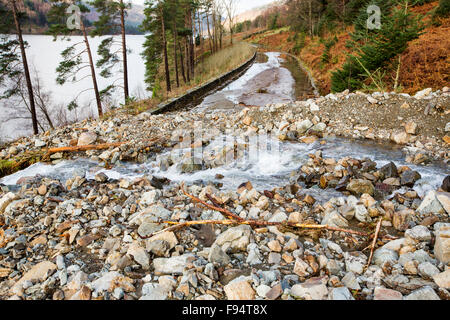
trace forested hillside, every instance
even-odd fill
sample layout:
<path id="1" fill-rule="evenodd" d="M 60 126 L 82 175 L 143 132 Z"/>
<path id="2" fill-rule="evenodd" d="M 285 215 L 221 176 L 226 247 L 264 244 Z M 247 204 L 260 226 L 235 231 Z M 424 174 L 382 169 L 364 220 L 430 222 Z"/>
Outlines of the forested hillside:
<path id="1" fill-rule="evenodd" d="M 24 19 L 23 26 L 23 32 L 30 34 L 43 34 L 47 31 L 49 26 L 48 15 L 52 5 L 50 1 L 46 0 L 25 0 L 17 5 L 24 6 L 24 11 L 28 19 Z M 129 10 L 126 29 L 128 34 L 143 34 L 138 28 L 143 19 L 143 7 L 139 5 L 134 5 Z M 89 25 L 94 21 L 98 20 L 99 14 L 92 8 L 91 12 L 87 17 L 87 24 Z M 0 1 L 0 7 L 2 4 Z"/>
<path id="2" fill-rule="evenodd" d="M 296 55 L 304 61 L 312 71 L 320 86 L 324 92 L 361 89 L 377 90 L 384 89 L 393 89 L 414 92 L 424 87 L 440 88 L 448 83 L 450 71 L 448 56 L 450 49 L 450 21 L 449 16 L 450 0 L 434 1 L 426 0 L 400 1 L 334 0 L 326 1 L 310 0 L 306 1 L 288 0 L 285 4 L 263 14 L 241 31 L 251 36 L 250 41 L 256 42 L 270 48 L 282 49 Z M 366 10 L 369 4 L 377 4 L 381 9 L 381 29 L 367 30 L 366 21 L 370 17 Z M 259 26 L 255 21 L 264 21 Z M 254 31 L 264 31 L 259 34 Z"/>

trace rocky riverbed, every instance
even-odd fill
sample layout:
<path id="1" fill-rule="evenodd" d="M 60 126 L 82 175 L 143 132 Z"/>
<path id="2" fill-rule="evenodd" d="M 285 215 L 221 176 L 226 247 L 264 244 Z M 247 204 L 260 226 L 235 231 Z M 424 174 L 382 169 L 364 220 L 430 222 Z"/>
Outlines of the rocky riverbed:
<path id="1" fill-rule="evenodd" d="M 390 93 L 379 94 L 343 93 L 302 101 L 251 108 L 237 107 L 233 110 L 217 112 L 173 112 L 162 115 L 141 114 L 133 116 L 120 109 L 109 118 L 86 121 L 8 144 L 0 151 L 0 160 L 7 160 L 30 151 L 41 151 L 47 148 L 119 142 L 126 142 L 119 147 L 78 153 L 56 153 L 51 156 L 52 166 L 38 165 L 2 179 L 0 199 L 0 298 L 5 299 L 204 299 L 420 299 L 450 299 L 450 244 L 449 239 L 450 183 L 448 175 L 450 94 L 448 88 L 435 92 L 425 90 L 414 97 Z M 292 228 L 287 225 L 253 228 L 247 225 L 224 226 L 218 225 L 194 226 L 150 236 L 168 226 L 159 221 L 225 220 L 221 212 L 201 207 L 182 193 L 180 183 L 187 179 L 187 193 L 207 202 L 211 200 L 242 218 L 266 221 L 325 225 L 372 233 L 381 218 L 381 229 L 372 260 L 368 266 L 372 238 L 341 232 Z M 326 146 L 334 136 L 370 140 L 399 149 L 405 156 L 402 164 L 362 156 L 333 153 L 333 157 L 327 156 L 318 146 Z M 268 134 L 281 153 L 263 161 L 259 159 L 243 165 L 252 138 Z M 227 170 L 215 171 L 228 165 L 237 166 L 241 172 L 258 169 L 263 172 L 257 182 L 237 175 L 227 179 Z M 289 166 L 295 157 L 283 162 L 290 149 L 304 152 L 299 165 Z M 229 143 L 217 144 L 217 137 L 236 137 Z M 263 180 L 275 179 L 285 174 L 269 189 Z M 424 181 L 424 173 L 430 168 L 435 168 L 430 179 Z M 212 179 L 205 179 L 201 172 L 214 172 Z M 159 140 L 149 145 L 148 141 L 155 138 Z M 184 179 L 198 174 L 200 178 Z"/>

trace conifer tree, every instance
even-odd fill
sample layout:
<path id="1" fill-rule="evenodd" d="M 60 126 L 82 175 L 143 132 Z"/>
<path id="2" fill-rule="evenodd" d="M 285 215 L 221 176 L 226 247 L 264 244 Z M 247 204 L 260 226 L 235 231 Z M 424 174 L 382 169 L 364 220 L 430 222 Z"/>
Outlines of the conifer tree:
<path id="1" fill-rule="evenodd" d="M 450 16 L 450 1 L 448 0 L 440 0 L 438 5 L 435 10 L 433 16 L 434 19 L 439 18 L 444 18 Z"/>
<path id="2" fill-rule="evenodd" d="M 174 79 L 177 86 L 179 85 L 179 70 L 185 83 L 194 78 L 195 59 L 193 35 L 195 34 L 195 24 L 194 13 L 198 2 L 191 0 L 168 0 L 164 1 L 160 0 L 147 0 L 144 12 L 145 18 L 140 28 L 147 33 L 142 55 L 145 60 L 146 68 L 146 76 L 147 90 L 153 91 L 153 96 L 158 98 L 160 89 L 158 81 L 161 71 L 165 80 L 167 92 L 171 91 L 172 86 L 171 81 L 171 70 L 175 75 Z M 169 62 L 169 50 L 173 51 L 173 59 Z"/>
<path id="3" fill-rule="evenodd" d="M 166 84 L 166 88 L 167 92 L 171 92 L 171 86 L 170 75 L 168 58 L 167 45 L 166 35 L 165 14 L 165 5 L 166 3 L 161 1 L 158 4 L 159 17 L 161 25 L 162 44 L 163 48 L 164 61 L 164 65 Z"/>
<path id="4" fill-rule="evenodd" d="M 100 15 L 98 20 L 93 23 L 95 29 L 91 32 L 91 36 L 112 35 L 121 34 L 121 40 L 119 41 L 115 40 L 112 36 L 107 38 L 102 41 L 98 49 L 98 53 L 101 58 L 97 63 L 97 67 L 103 68 L 100 75 L 106 78 L 113 76 L 111 70 L 116 64 L 121 63 L 122 65 L 124 98 L 126 103 L 129 97 L 128 73 L 127 52 L 125 22 L 126 10 L 131 8 L 131 4 L 126 4 L 121 0 L 95 0 L 91 2 L 92 5 Z M 121 51 L 121 59 L 119 58 L 118 51 Z M 119 46 L 120 50 L 116 50 L 117 46 Z M 107 89 L 114 87 L 112 86 Z"/>
<path id="5" fill-rule="evenodd" d="M 355 24 L 355 31 L 351 35 L 351 40 L 350 44 L 355 53 L 349 56 L 342 68 L 332 73 L 332 92 L 340 92 L 346 89 L 355 90 L 362 88 L 366 79 L 372 77 L 373 72 L 386 68 L 390 61 L 406 49 L 408 42 L 418 37 L 421 33 L 424 27 L 420 20 L 421 16 L 412 14 L 409 10 L 409 5 L 408 1 L 395 1 L 373 0 L 366 3 L 377 4 L 381 9 L 381 28 L 371 30 L 367 28 L 367 23 L 368 15 L 366 5 L 362 8 Z"/>
<path id="6" fill-rule="evenodd" d="M 147 90 L 152 91 L 153 97 L 158 97 L 160 88 L 158 86 L 158 73 L 160 65 L 162 62 L 162 50 L 161 31 L 162 33 L 161 24 L 158 18 L 159 12 L 156 2 L 147 0 L 145 4 L 144 14 L 145 18 L 141 25 L 141 30 L 147 33 L 145 42 L 143 46 L 144 48 L 142 55 L 144 59 L 146 68 L 145 77 L 145 81 L 147 85 Z"/>
<path id="7" fill-rule="evenodd" d="M 32 83 L 27 59 L 26 50 L 27 43 L 23 40 L 22 31 L 22 26 L 24 14 L 19 7 L 20 1 L 16 0 L 11 0 L 6 3 L 2 1 L 0 4 L 0 17 L 2 20 L 0 27 L 0 85 L 9 79 L 14 79 L 23 74 L 25 78 L 29 102 L 29 106 L 32 120 L 32 124 L 34 135 L 39 133 Z M 16 81 L 17 86 L 5 89 L 0 92 L 0 98 L 8 98 L 18 93 L 19 87 Z M 18 37 L 14 38 L 7 35 L 12 31 Z M 20 59 L 17 51 L 20 50 Z"/>
<path id="8" fill-rule="evenodd" d="M 52 4 L 52 8 L 49 12 L 49 22 L 50 24 L 48 33 L 54 36 L 55 41 L 59 35 L 64 39 L 67 38 L 77 32 L 77 29 L 68 27 L 68 21 L 70 10 L 67 13 L 67 9 L 72 5 L 78 6 L 80 12 L 79 25 L 83 37 L 83 41 L 78 42 L 69 46 L 61 52 L 62 60 L 56 70 L 57 74 L 57 83 L 62 85 L 68 81 L 76 82 L 88 77 L 86 76 L 77 80 L 77 74 L 85 68 L 89 68 L 90 72 L 89 76 L 92 80 L 98 114 L 99 116 L 103 115 L 101 96 L 98 86 L 94 62 L 88 37 L 88 32 L 86 29 L 86 23 L 82 15 L 90 11 L 83 1 L 79 0 L 72 0 L 68 1 L 62 0 L 50 0 Z M 71 109 L 77 106 L 76 99 L 69 104 L 67 108 Z M 87 54 L 88 62 L 84 62 L 82 56 Z"/>

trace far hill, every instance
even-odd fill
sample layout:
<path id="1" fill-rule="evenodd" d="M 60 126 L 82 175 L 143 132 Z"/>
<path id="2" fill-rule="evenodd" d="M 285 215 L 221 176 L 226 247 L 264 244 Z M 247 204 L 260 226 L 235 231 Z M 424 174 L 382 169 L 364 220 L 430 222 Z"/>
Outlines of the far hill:
<path id="1" fill-rule="evenodd" d="M 259 16 L 263 14 L 273 8 L 275 8 L 281 6 L 287 1 L 284 0 L 280 0 L 282 1 L 273 1 L 273 2 L 266 5 L 257 7 L 250 10 L 248 10 L 236 16 L 236 22 L 238 23 L 246 21 L 252 21 L 256 19 Z"/>
<path id="2" fill-rule="evenodd" d="M 33 34 L 42 34 L 46 32 L 48 28 L 47 14 L 51 7 L 51 4 L 46 0 L 25 0 L 24 2 L 29 20 L 24 25 L 24 33 Z M 141 5 L 133 4 L 131 9 L 127 11 L 129 12 L 126 20 L 126 29 L 128 34 L 141 34 L 139 27 L 144 18 L 144 7 Z M 91 22 L 98 20 L 98 14 L 92 7 L 90 12 L 87 16 L 88 21 Z"/>

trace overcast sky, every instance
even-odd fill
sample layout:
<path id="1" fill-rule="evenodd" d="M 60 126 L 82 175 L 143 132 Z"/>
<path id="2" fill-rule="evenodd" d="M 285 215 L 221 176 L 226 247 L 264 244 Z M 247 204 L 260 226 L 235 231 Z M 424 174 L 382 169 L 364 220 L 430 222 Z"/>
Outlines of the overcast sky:
<path id="1" fill-rule="evenodd" d="M 237 12 L 240 13 L 253 8 L 265 5 L 269 3 L 273 2 L 273 0 L 237 0 Z M 144 5 L 145 0 L 129 0 L 133 3 Z"/>

